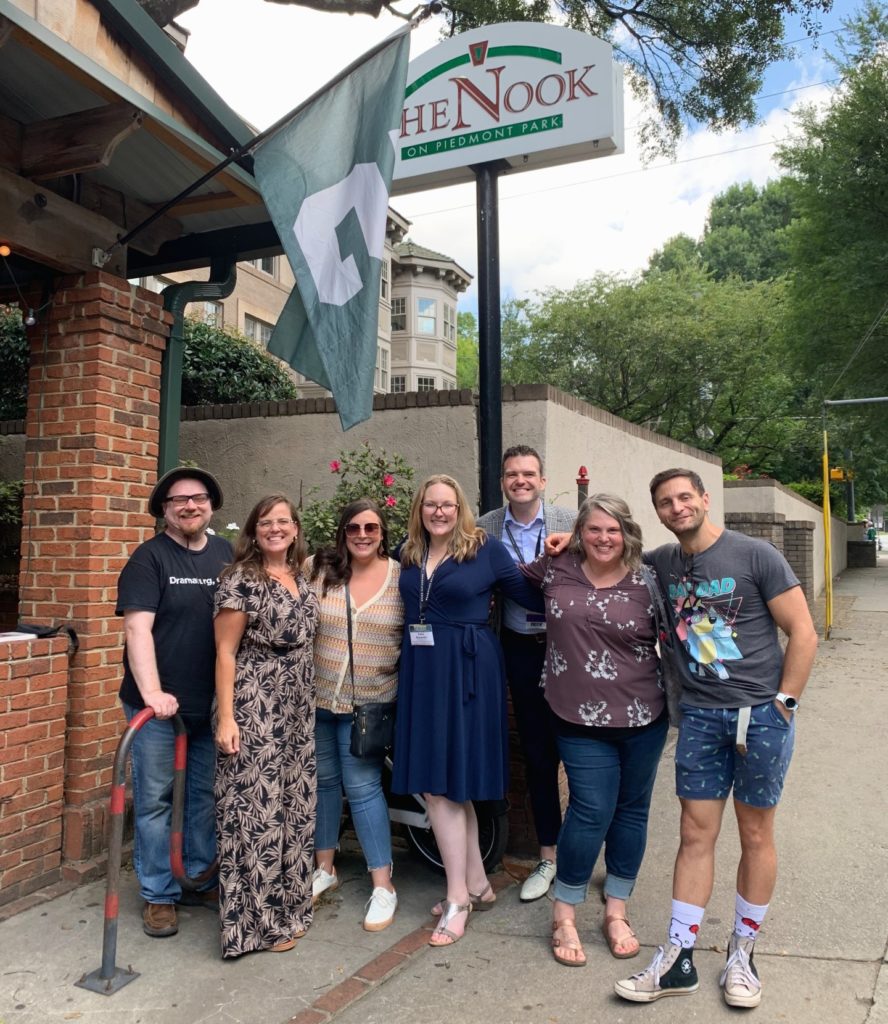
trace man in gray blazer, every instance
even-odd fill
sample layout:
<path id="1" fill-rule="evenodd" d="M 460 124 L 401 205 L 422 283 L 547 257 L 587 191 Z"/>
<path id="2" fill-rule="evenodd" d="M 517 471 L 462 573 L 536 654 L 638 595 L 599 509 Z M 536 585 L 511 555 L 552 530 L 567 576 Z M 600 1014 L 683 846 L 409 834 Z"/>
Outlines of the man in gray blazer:
<path id="1" fill-rule="evenodd" d="M 558 781 L 559 757 L 555 733 L 541 683 L 546 646 L 545 617 L 506 599 L 503 604 L 500 636 L 518 733 L 525 759 L 529 797 L 540 849 L 538 865 L 523 884 L 519 898 L 528 902 L 545 896 L 556 874 L 556 846 L 561 823 L 561 809 Z M 516 445 L 503 452 L 501 485 L 509 504 L 479 517 L 478 525 L 504 543 L 517 564 L 529 562 L 543 552 L 543 544 L 547 533 L 572 531 L 576 511 L 544 503 L 542 497 L 546 482 L 542 460 L 537 451 L 526 445 Z"/>

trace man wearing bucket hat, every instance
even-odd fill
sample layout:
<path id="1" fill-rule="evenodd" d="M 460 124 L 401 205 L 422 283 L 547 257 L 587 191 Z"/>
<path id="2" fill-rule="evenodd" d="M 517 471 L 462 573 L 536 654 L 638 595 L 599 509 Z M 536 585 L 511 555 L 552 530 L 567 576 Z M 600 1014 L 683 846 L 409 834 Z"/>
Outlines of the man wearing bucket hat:
<path id="1" fill-rule="evenodd" d="M 116 613 L 124 616 L 124 677 L 119 693 L 128 722 L 139 710 L 150 706 L 156 715 L 137 732 L 131 752 L 135 824 L 134 863 L 144 901 L 143 928 L 149 936 L 164 937 L 177 934 L 176 902 L 217 907 L 217 889 L 184 894 L 170 870 L 170 841 L 175 736 L 170 718 L 180 713 L 188 731 L 183 859 L 186 872 L 192 878 L 209 868 L 215 859 L 213 779 L 215 751 L 210 715 L 214 689 L 215 649 L 213 625 L 213 599 L 220 570 L 233 559 L 230 542 L 207 532 L 213 512 L 222 507 L 222 491 L 212 474 L 198 468 L 178 467 L 161 476 L 149 497 L 149 512 L 165 521 L 165 529 L 135 549 L 120 575 Z"/>

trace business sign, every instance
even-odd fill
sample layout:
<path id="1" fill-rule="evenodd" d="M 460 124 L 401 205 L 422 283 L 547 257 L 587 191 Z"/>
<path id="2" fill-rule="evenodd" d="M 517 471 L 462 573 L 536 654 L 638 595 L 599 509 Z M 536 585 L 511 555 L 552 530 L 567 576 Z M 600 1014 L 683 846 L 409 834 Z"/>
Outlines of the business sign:
<path id="1" fill-rule="evenodd" d="M 475 179 L 469 166 L 495 160 L 506 160 L 514 170 L 528 170 L 623 152 L 623 102 L 621 69 L 613 60 L 612 47 L 603 41 L 573 29 L 537 23 L 504 23 L 467 31 L 431 49 L 410 63 L 400 130 L 397 140 L 392 195 Z"/>

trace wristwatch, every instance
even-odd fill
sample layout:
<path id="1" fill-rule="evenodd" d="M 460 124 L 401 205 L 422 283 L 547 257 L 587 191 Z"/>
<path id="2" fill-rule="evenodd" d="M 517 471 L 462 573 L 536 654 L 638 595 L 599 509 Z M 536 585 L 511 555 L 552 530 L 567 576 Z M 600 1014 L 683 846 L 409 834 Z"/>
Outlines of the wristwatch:
<path id="1" fill-rule="evenodd" d="M 794 697 L 788 694 L 779 691 L 776 695 L 775 700 L 781 703 L 786 709 L 792 713 L 795 713 L 799 707 L 799 701 Z"/>

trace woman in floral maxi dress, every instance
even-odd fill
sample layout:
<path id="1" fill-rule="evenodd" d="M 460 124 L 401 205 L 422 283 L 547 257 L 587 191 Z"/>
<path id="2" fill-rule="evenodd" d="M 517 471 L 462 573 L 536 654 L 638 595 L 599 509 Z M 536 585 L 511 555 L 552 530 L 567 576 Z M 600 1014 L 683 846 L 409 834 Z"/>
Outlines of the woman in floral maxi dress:
<path id="1" fill-rule="evenodd" d="M 275 494 L 260 501 L 249 515 L 235 550 L 235 562 L 224 572 L 216 596 L 216 738 L 218 749 L 215 783 L 219 868 L 222 957 L 233 957 L 253 951 L 283 952 L 292 948 L 311 923 L 311 890 L 315 804 L 314 688 L 312 650 L 318 615 L 317 599 L 299 570 L 306 556 L 297 511 L 287 498 Z"/>

